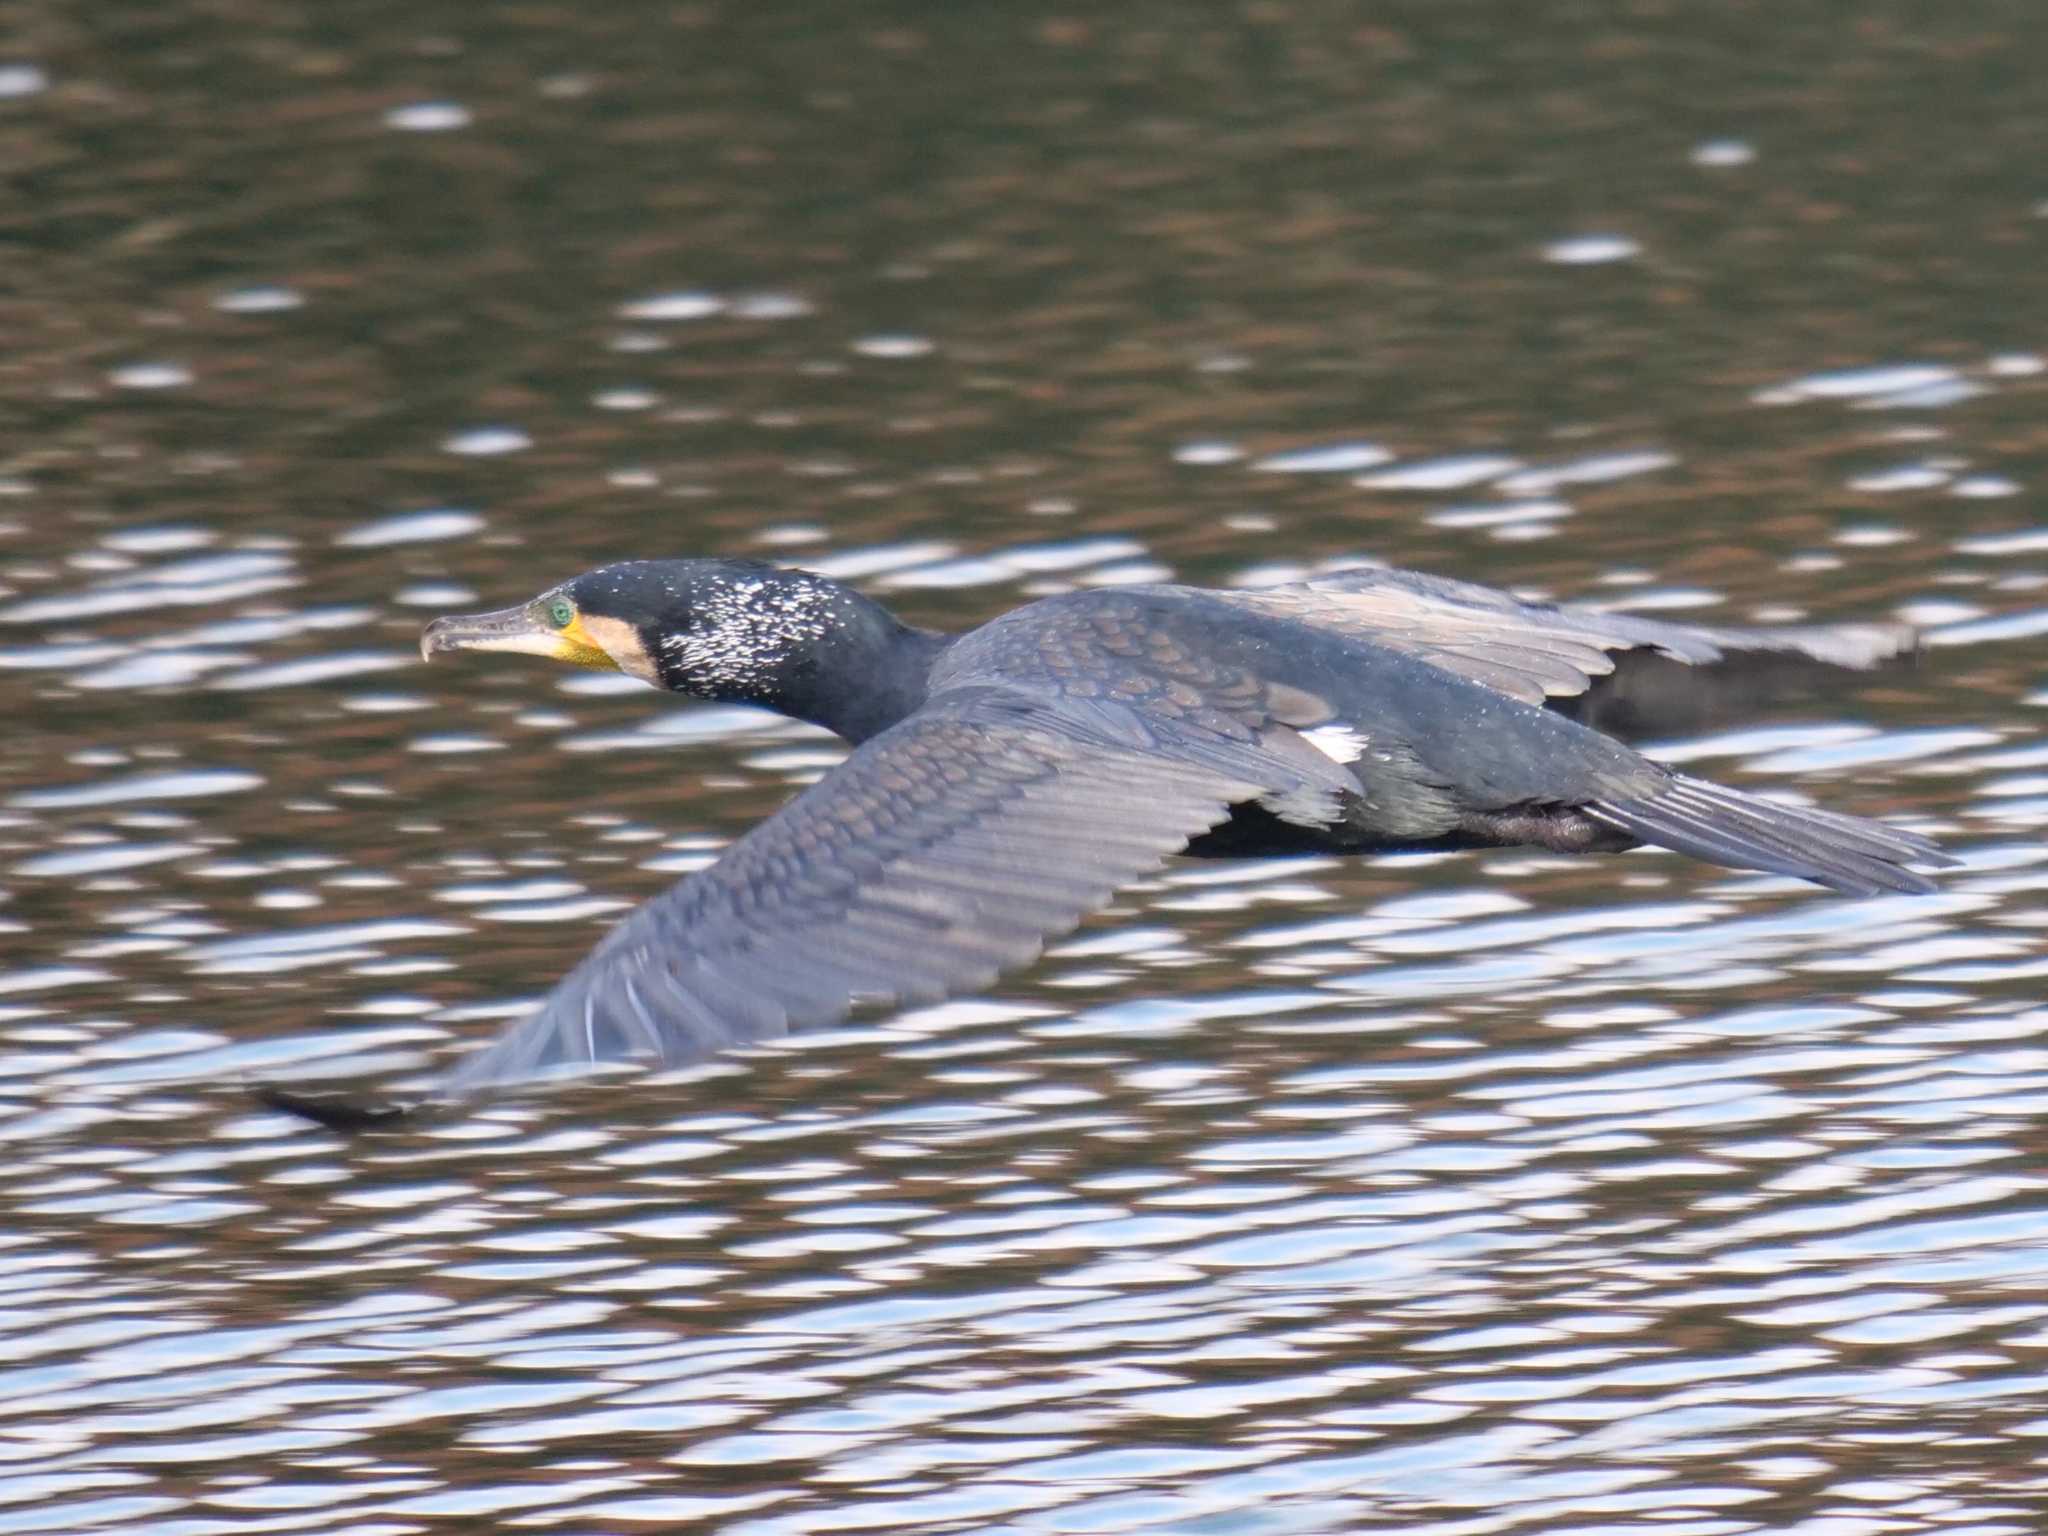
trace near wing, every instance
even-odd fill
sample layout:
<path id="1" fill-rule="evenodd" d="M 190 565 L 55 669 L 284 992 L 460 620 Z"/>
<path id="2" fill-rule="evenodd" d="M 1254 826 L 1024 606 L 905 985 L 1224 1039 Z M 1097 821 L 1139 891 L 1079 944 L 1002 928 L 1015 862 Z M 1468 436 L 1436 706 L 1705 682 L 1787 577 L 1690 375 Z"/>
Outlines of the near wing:
<path id="1" fill-rule="evenodd" d="M 625 1060 L 677 1067 L 729 1046 L 841 1021 L 857 1001 L 926 1002 L 984 986 L 1200 834 L 1228 817 L 1230 804 L 1285 785 L 1285 769 L 1248 750 L 1242 762 L 1178 762 L 1160 755 L 1141 721 L 1073 717 L 996 689 L 937 698 L 912 717 L 864 744 L 833 772 L 731 846 L 719 860 L 633 912 L 526 1018 L 454 1068 L 435 1092 L 454 1097 L 580 1064 Z"/>
<path id="2" fill-rule="evenodd" d="M 1292 585 L 1230 593 L 1232 602 L 1326 626 L 1413 656 L 1532 704 L 1581 695 L 1617 669 L 1617 653 L 1640 652 L 1692 667 L 1721 662 L 1728 652 L 1771 653 L 1829 667 L 1864 669 L 1912 652 L 1918 640 L 1910 625 L 1884 623 L 1762 628 L 1693 626 L 1572 606 L 1522 602 L 1503 592 L 1475 584 L 1403 571 L 1363 570 L 1337 573 Z"/>

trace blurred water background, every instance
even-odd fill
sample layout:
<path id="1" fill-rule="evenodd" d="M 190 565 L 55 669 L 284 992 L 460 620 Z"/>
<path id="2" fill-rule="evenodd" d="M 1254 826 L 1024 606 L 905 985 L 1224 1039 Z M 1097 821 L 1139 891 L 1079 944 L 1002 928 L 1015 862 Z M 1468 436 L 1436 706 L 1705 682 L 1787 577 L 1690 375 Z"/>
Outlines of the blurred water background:
<path id="1" fill-rule="evenodd" d="M 2038 19 L 2027 6 L 1236 4 L 786 6 L 20 1 L 0 38 L 0 681 L 15 715 L 0 772 L 0 1532 L 917 1532 L 2026 1536 L 2048 1516 L 2048 1051 L 2042 1047 L 2048 769 L 2043 277 L 2048 151 Z M 457 1051 L 548 985 L 625 907 L 693 868 L 838 757 L 818 732 L 502 657 L 420 667 L 418 626 L 620 557 L 703 553 L 784 557 L 857 580 L 924 624 L 966 626 L 1036 594 L 1134 579 L 1250 584 L 1361 557 L 1709 621 L 1907 615 L 1932 632 L 1919 669 L 1660 750 L 1703 771 L 1937 829 L 1966 862 L 1935 898 L 1858 901 L 1651 854 L 1580 863 L 1524 854 L 1174 867 L 992 994 L 651 1085 L 570 1092 L 352 1146 L 254 1107 L 253 1079 L 369 1084 Z"/>

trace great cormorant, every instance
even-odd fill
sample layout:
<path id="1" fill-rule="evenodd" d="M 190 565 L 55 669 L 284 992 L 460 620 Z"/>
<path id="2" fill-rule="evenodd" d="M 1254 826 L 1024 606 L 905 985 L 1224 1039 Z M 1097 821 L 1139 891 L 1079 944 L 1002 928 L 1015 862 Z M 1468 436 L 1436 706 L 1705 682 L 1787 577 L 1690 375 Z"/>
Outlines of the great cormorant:
<path id="1" fill-rule="evenodd" d="M 1695 670 L 1742 657 L 1769 666 L 1868 668 L 1914 649 L 1912 629 L 1889 623 L 1768 629 L 1702 627 L 1518 599 L 1475 584 L 1375 568 L 1249 591 L 1145 584 L 1039 599 L 957 636 L 910 626 L 838 580 L 746 560 L 629 561 L 591 571 L 504 612 L 434 620 L 421 652 L 518 651 L 619 671 L 692 698 L 754 704 L 825 727 L 855 746 L 849 758 L 701 869 L 624 919 L 540 1004 L 426 1090 L 447 1101 L 559 1070 L 630 1059 L 677 1067 L 731 1046 L 840 1022 L 858 1002 L 923 1003 L 983 987 L 1170 856 L 1374 853 L 1526 845 L 1576 854 L 1652 844 L 1720 864 L 1796 876 L 1853 895 L 1932 889 L 1910 866 L 1952 863 L 1927 839 L 1880 823 L 1764 798 L 1664 768 L 1596 727 L 1617 712 L 1658 714 Z M 376 1113 L 279 1092 L 272 1100 L 337 1126 L 371 1123 Z"/>

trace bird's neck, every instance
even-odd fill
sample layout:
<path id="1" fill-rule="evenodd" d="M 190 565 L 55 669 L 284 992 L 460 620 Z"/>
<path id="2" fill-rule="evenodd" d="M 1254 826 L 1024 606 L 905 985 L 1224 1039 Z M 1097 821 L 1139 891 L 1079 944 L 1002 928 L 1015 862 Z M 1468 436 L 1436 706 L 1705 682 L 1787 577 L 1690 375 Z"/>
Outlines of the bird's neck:
<path id="1" fill-rule="evenodd" d="M 776 698 L 763 701 L 782 713 L 820 726 L 856 745 L 900 722 L 925 702 L 932 667 L 954 637 L 944 633 L 905 625 L 876 605 L 867 622 L 851 626 L 836 637 L 817 665 L 801 668 L 785 680 Z"/>
<path id="2" fill-rule="evenodd" d="M 896 724 L 924 703 L 933 664 L 954 637 L 905 625 L 875 600 L 829 579 L 806 573 L 778 573 L 772 586 L 748 592 L 756 607 L 733 625 L 729 633 L 709 643 L 665 641 L 656 645 L 662 684 L 677 692 L 719 702 L 751 704 L 823 727 L 855 745 Z"/>

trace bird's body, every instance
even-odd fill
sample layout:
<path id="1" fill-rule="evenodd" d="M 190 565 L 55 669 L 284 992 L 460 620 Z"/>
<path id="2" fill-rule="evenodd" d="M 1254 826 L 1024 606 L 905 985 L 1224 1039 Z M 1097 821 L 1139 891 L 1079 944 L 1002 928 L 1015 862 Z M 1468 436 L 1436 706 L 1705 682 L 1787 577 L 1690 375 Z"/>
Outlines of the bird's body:
<path id="1" fill-rule="evenodd" d="M 692 697 L 759 704 L 831 729 L 856 747 L 847 761 L 733 844 L 717 862 L 631 914 L 526 1018 L 454 1069 L 432 1092 L 452 1098 L 566 1067 L 633 1058 L 677 1066 L 727 1046 L 839 1021 L 859 1001 L 921 1002 L 983 986 L 1169 856 L 1379 852 L 1528 844 L 1561 851 L 1613 851 L 1649 842 L 1721 863 L 1800 876 L 1852 894 L 1930 889 L 1907 864 L 1946 862 L 1928 841 L 1878 823 L 1780 803 L 1675 773 L 1587 723 L 1637 673 L 1667 706 L 1681 676 L 1741 654 L 1809 666 L 1866 668 L 1912 649 L 1912 631 L 1888 624 L 1769 630 L 1707 629 L 1516 600 L 1491 589 L 1397 571 L 1359 570 L 1287 587 L 1226 591 L 1162 585 L 1101 589 L 1038 600 L 955 637 L 906 626 L 861 593 L 822 577 L 744 561 L 631 562 L 594 571 L 515 610 L 430 625 L 422 651 L 508 648 L 619 669 Z"/>

